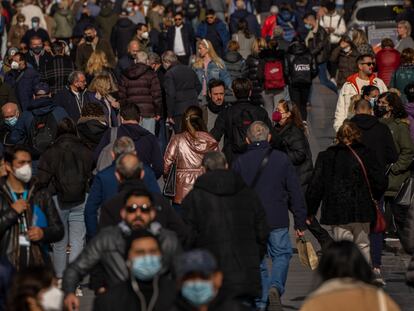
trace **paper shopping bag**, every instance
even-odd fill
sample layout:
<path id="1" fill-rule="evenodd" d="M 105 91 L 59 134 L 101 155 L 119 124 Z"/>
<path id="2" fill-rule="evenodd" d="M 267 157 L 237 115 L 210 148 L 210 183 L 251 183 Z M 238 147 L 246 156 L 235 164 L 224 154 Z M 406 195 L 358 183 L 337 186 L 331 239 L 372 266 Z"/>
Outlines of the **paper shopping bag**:
<path id="1" fill-rule="evenodd" d="M 313 270 L 317 268 L 319 260 L 313 247 L 312 243 L 309 241 L 307 241 L 305 237 L 300 237 L 302 238 L 297 238 L 296 243 L 300 261 L 303 265 L 312 269 Z"/>

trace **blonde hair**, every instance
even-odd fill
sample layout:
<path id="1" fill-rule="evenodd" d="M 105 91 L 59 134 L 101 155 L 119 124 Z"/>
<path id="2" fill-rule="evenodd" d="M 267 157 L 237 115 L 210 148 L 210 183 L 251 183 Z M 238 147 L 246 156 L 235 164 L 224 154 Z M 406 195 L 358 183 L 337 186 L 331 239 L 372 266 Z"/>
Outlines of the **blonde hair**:
<path id="1" fill-rule="evenodd" d="M 222 60 L 217 54 L 212 44 L 209 40 L 203 39 L 197 43 L 197 47 L 198 46 L 202 44 L 208 51 L 208 53 L 211 59 L 219 68 L 223 69 L 225 68 L 224 64 Z M 203 58 L 199 56 L 198 48 L 197 51 L 197 56 L 194 64 L 194 68 L 199 68 L 199 69 L 204 67 L 204 63 Z"/>
<path id="2" fill-rule="evenodd" d="M 412 31 L 412 27 L 410 23 L 408 21 L 404 20 L 403 20 L 399 22 L 398 21 L 398 25 L 405 27 L 407 30 L 407 37 L 409 37 L 410 36 Z"/>
<path id="3" fill-rule="evenodd" d="M 263 38 L 256 38 L 253 42 L 251 48 L 251 54 L 254 56 L 258 56 L 261 50 L 266 49 L 267 47 L 267 43 L 265 39 Z"/>
<path id="4" fill-rule="evenodd" d="M 97 92 L 101 95 L 104 96 L 108 95 L 111 91 L 112 86 L 111 85 L 111 79 L 109 75 L 105 74 L 98 74 L 92 81 L 88 89 L 89 91 L 93 92 Z"/>
<path id="5" fill-rule="evenodd" d="M 87 63 L 85 72 L 91 75 L 95 75 L 101 73 L 104 68 L 110 66 L 105 53 L 104 52 L 99 50 L 95 50 L 91 55 Z"/>
<path id="6" fill-rule="evenodd" d="M 354 29 L 352 35 L 352 40 L 355 45 L 358 46 L 369 43 L 366 35 L 364 31 L 360 29 Z"/>
<path id="7" fill-rule="evenodd" d="M 364 98 L 359 94 L 356 94 L 351 97 L 350 102 L 348 113 L 348 117 L 355 115 L 355 104 L 360 100 Z"/>

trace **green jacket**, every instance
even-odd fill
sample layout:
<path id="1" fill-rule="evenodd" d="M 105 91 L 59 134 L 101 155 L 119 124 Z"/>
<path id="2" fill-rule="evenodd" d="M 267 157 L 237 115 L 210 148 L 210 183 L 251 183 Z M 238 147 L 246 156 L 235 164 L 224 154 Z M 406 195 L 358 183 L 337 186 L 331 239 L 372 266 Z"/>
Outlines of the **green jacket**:
<path id="1" fill-rule="evenodd" d="M 404 89 L 407 84 L 411 83 L 414 79 L 414 64 L 409 64 L 411 65 L 401 65 L 393 74 L 391 79 L 390 86 L 392 88 L 397 88 L 403 95 L 404 93 Z"/>
<path id="2" fill-rule="evenodd" d="M 73 27 L 75 26 L 76 22 L 71 11 L 69 10 L 65 10 L 61 9 L 56 12 L 53 18 L 56 24 L 56 26 L 54 30 L 53 37 L 58 38 L 70 38 L 72 37 Z"/>
<path id="3" fill-rule="evenodd" d="M 385 194 L 385 196 L 395 196 L 398 192 L 402 184 L 410 175 L 410 171 L 409 169 L 414 156 L 414 145 L 412 141 L 410 135 L 409 126 L 405 118 L 404 120 L 391 118 L 385 119 L 381 119 L 381 122 L 388 126 L 392 134 L 398 155 L 398 160 L 392 166 L 389 175 L 389 180 L 388 189 Z"/>
<path id="4" fill-rule="evenodd" d="M 102 31 L 102 38 L 110 42 L 112 30 L 113 26 L 114 27 L 118 20 L 118 14 L 114 13 L 110 7 L 105 7 L 101 9 L 100 13 L 96 18 L 96 22 L 99 27 Z"/>

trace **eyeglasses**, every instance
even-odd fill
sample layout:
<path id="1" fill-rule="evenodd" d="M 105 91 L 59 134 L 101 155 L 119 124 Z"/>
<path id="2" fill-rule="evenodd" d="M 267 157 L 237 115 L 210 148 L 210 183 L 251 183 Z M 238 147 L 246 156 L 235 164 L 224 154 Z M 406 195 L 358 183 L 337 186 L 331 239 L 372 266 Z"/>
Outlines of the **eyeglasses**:
<path id="1" fill-rule="evenodd" d="M 126 206 L 125 209 L 128 213 L 133 213 L 137 211 L 138 209 L 143 213 L 149 213 L 152 209 L 153 206 L 151 205 L 146 205 L 148 204 L 141 205 L 133 204 L 130 206 Z"/>
<path id="2" fill-rule="evenodd" d="M 375 63 L 373 62 L 368 62 L 366 63 L 360 63 L 363 65 L 371 66 L 375 66 Z"/>

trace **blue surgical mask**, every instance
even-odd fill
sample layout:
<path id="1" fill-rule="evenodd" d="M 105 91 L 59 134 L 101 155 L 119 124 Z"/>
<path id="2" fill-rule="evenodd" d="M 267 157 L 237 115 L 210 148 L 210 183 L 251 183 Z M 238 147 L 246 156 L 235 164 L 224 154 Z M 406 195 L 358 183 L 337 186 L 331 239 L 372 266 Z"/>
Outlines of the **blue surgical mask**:
<path id="1" fill-rule="evenodd" d="M 204 305 L 210 302 L 214 298 L 215 294 L 213 285 L 212 281 L 204 280 L 197 280 L 195 281 L 186 281 L 183 285 L 181 291 L 182 296 L 190 303 L 195 306 L 199 306 Z"/>
<path id="2" fill-rule="evenodd" d="M 153 279 L 160 271 L 162 267 L 161 261 L 161 257 L 156 255 L 145 255 L 143 256 L 137 257 L 132 260 L 132 272 L 135 277 L 139 280 L 145 281 Z"/>
<path id="3" fill-rule="evenodd" d="M 376 98 L 370 98 L 369 102 L 370 102 L 372 108 L 374 108 L 375 104 L 376 104 L 377 100 Z"/>
<path id="4" fill-rule="evenodd" d="M 309 30 L 312 30 L 312 26 L 308 24 L 305 24 L 305 28 Z"/>
<path id="5" fill-rule="evenodd" d="M 7 124 L 9 126 L 13 127 L 17 122 L 18 120 L 17 116 L 14 116 L 6 119 L 4 119 L 6 125 Z"/>

